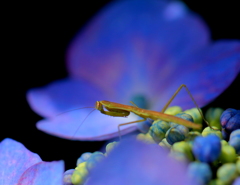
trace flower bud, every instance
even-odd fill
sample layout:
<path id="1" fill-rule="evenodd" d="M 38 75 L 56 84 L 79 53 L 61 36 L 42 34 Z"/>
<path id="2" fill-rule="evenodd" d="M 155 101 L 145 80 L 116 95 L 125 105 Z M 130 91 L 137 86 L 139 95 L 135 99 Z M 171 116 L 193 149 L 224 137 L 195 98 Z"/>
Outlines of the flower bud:
<path id="1" fill-rule="evenodd" d="M 193 162 L 189 164 L 188 168 L 188 172 L 187 172 L 189 177 L 195 180 L 201 184 L 206 184 L 211 180 L 212 176 L 212 172 L 210 166 L 206 163 L 197 162 Z"/>
<path id="2" fill-rule="evenodd" d="M 238 155 L 240 154 L 240 129 L 236 129 L 238 130 L 233 131 L 230 136 L 229 145 L 232 145 L 230 146 L 234 147 L 235 150 Z"/>
<path id="3" fill-rule="evenodd" d="M 207 163 L 215 161 L 219 156 L 221 151 L 221 144 L 220 139 L 218 136 L 211 134 L 205 137 L 199 136 L 195 138 L 192 149 L 195 156 L 199 161 L 203 162 L 207 162 Z"/>
<path id="4" fill-rule="evenodd" d="M 175 115 L 181 112 L 182 112 L 182 108 L 178 106 L 174 106 L 167 108 L 165 112 L 163 113 L 171 115 Z"/>
<path id="5" fill-rule="evenodd" d="M 210 126 L 214 127 L 214 126 L 219 129 L 221 129 L 220 117 L 224 110 L 220 108 L 209 108 L 206 113 L 206 118 L 210 125 Z"/>
<path id="6" fill-rule="evenodd" d="M 222 135 L 221 131 L 217 130 L 213 130 L 215 129 L 219 129 L 217 127 L 213 127 L 214 129 L 209 128 L 211 127 L 206 127 L 202 132 L 202 136 L 206 136 L 210 134 L 215 134 L 217 136 L 221 139 L 222 139 Z"/>
<path id="7" fill-rule="evenodd" d="M 179 125 L 172 127 L 168 130 L 166 134 L 166 138 L 169 144 L 173 145 L 176 142 L 182 141 L 186 139 L 188 135 L 189 131 L 188 128 L 182 125 Z"/>
<path id="8" fill-rule="evenodd" d="M 193 161 L 194 159 L 194 157 L 192 153 L 191 145 L 188 143 L 184 141 L 182 141 L 180 142 L 174 143 L 172 147 L 172 151 L 173 149 L 174 151 L 184 153 L 186 157 L 187 157 L 189 161 Z"/>
<path id="9" fill-rule="evenodd" d="M 155 120 L 149 130 L 149 134 L 151 135 L 154 140 L 154 141 L 158 143 L 162 141 L 165 137 L 166 132 L 169 130 L 170 126 L 168 122 L 160 120 L 156 120 L 156 122 Z"/>
<path id="10" fill-rule="evenodd" d="M 228 108 L 230 109 L 225 110 L 222 114 L 220 118 L 221 123 L 222 127 L 226 132 L 230 134 L 231 132 L 235 130 L 240 129 L 240 110 L 235 110 L 237 109 Z"/>
<path id="11" fill-rule="evenodd" d="M 228 163 L 224 164 L 220 167 L 219 168 L 217 172 L 217 176 L 220 180 L 226 184 L 231 184 L 238 175 L 237 168 L 236 170 L 236 165 L 232 163 Z"/>
<path id="12" fill-rule="evenodd" d="M 232 146 L 228 145 L 222 145 L 221 152 L 219 159 L 222 163 L 228 163 L 235 162 L 236 160 L 236 154 L 235 150 Z"/>

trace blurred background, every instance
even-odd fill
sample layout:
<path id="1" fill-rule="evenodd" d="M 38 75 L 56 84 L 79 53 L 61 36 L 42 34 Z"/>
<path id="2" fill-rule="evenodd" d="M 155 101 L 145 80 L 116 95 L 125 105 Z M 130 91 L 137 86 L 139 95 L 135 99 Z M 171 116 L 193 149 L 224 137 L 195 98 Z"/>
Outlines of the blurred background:
<path id="1" fill-rule="evenodd" d="M 66 77 L 67 73 L 65 67 L 65 51 L 70 41 L 73 37 L 84 24 L 89 21 L 94 14 L 111 0 L 101 0 L 96 2 L 90 1 L 78 2 L 74 3 L 67 1 L 63 3 L 53 4 L 39 4 L 35 2 L 31 4 L 18 3 L 6 5 L 2 19 L 3 40 L 2 57 L 2 78 L 1 99 L 2 105 L 1 118 L 0 140 L 8 137 L 16 140 L 22 143 L 31 151 L 39 154 L 43 161 L 64 160 L 66 164 L 66 169 L 74 168 L 77 158 L 84 152 L 93 152 L 100 149 L 105 142 L 89 142 L 71 141 L 55 137 L 44 133 L 36 129 L 35 123 L 42 118 L 34 113 L 28 105 L 25 96 L 28 89 L 45 85 L 52 81 Z M 185 2 L 191 10 L 201 15 L 210 28 L 213 40 L 222 39 L 240 39 L 239 16 L 237 1 L 230 0 L 216 3 L 199 1 L 190 1 Z M 236 79 L 227 90 L 211 103 L 202 109 L 205 110 L 209 107 L 233 108 L 240 109 L 240 93 L 239 89 L 240 85 L 240 75 Z"/>

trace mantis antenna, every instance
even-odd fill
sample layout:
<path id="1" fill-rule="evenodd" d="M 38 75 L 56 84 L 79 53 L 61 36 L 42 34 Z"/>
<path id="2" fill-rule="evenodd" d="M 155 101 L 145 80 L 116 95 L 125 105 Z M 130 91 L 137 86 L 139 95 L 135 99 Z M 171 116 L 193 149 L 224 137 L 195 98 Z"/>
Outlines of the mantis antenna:
<path id="1" fill-rule="evenodd" d="M 66 111 L 60 113 L 55 116 L 58 116 L 64 114 L 68 112 L 69 112 L 81 109 L 88 108 L 94 108 L 95 110 L 95 107 L 85 107 L 81 108 L 77 108 Z"/>
<path id="2" fill-rule="evenodd" d="M 71 139 L 73 139 L 73 138 L 76 134 L 80 128 L 81 126 L 91 113 L 97 109 L 93 108 L 95 109 L 91 110 L 81 123 L 78 127 L 75 132 L 72 136 Z"/>

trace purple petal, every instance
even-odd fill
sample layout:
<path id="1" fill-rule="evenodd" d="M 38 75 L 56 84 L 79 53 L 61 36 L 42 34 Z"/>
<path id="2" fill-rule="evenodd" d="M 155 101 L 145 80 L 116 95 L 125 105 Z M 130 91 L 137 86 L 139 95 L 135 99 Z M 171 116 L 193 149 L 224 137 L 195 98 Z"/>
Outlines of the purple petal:
<path id="1" fill-rule="evenodd" d="M 107 158 L 102 161 L 90 172 L 89 181 L 87 181 L 86 185 L 101 185 L 99 184 L 130 185 L 134 184 L 143 185 L 147 184 L 156 185 L 162 184 L 175 185 L 175 184 L 184 185 L 191 184 L 189 179 L 187 177 L 185 164 L 168 157 L 168 152 L 162 148 L 155 144 L 147 144 L 128 138 L 127 140 L 121 141 L 119 145 L 111 152 Z"/>
<path id="2" fill-rule="evenodd" d="M 8 138 L 5 138 L 0 144 L 0 174 L 1 184 L 17 184 L 17 183 L 23 172 L 33 165 L 37 163 L 42 161 L 40 157 L 36 154 L 31 152 L 25 148 L 22 144 L 18 142 Z"/>
<path id="3" fill-rule="evenodd" d="M 37 122 L 37 128 L 45 132 L 61 137 L 70 139 L 93 140 L 102 140 L 112 138 L 118 136 L 118 125 L 122 123 L 138 120 L 139 118 L 133 115 L 128 118 L 129 119 L 123 118 L 110 117 L 102 114 L 97 110 L 91 114 L 81 126 L 80 125 L 84 119 L 90 113 L 92 109 L 87 109 L 71 110 L 75 108 L 92 107 L 94 108 L 95 102 L 104 99 L 111 100 L 111 93 L 105 93 L 110 96 L 105 97 L 98 88 L 83 81 L 70 79 L 64 79 L 52 83 L 45 87 L 33 89 L 28 92 L 27 97 L 30 104 L 31 108 L 41 115 L 51 118 Z M 121 134 L 126 134 L 136 129 L 135 124 L 125 126 L 121 127 Z M 71 111 L 65 113 L 63 111 Z M 64 114 L 57 115 L 62 112 Z"/>
<path id="4" fill-rule="evenodd" d="M 55 118 L 42 120 L 37 123 L 37 128 L 45 132 L 59 137 L 64 138 L 75 140 L 104 140 L 119 136 L 118 135 L 118 126 L 119 124 L 137 120 L 139 119 L 136 115 L 131 115 L 127 118 L 116 117 L 112 117 L 105 115 L 101 114 L 97 109 L 87 117 L 91 110 L 85 110 L 83 109 L 78 111 L 74 111 L 54 117 Z M 121 131 L 121 136 L 137 129 L 135 124 L 130 124 L 128 125 L 120 127 Z M 83 123 L 83 121 L 86 117 L 86 119 Z"/>
<path id="5" fill-rule="evenodd" d="M 76 108 L 90 107 L 94 107 L 96 101 L 103 100 L 108 98 L 111 99 L 111 94 L 105 93 L 107 96 L 95 85 L 95 86 L 87 82 L 82 80 L 67 79 L 63 79 L 51 83 L 46 86 L 41 88 L 37 88 L 29 90 L 27 94 L 27 98 L 31 108 L 39 114 L 46 117 L 55 117 L 56 115 L 65 111 L 69 111 Z"/>
<path id="6" fill-rule="evenodd" d="M 44 185 L 58 185 L 62 184 L 63 178 L 64 166 L 64 162 L 62 161 L 55 161 L 51 162 L 41 162 L 34 165 L 26 170 L 21 177 L 18 183 L 18 185 Z"/>
<path id="7" fill-rule="evenodd" d="M 167 1 L 161 1 L 133 0 L 131 1 L 115 1 L 104 9 L 75 37 L 68 50 L 67 55 L 67 62 L 70 74 L 75 77 L 87 79 L 105 89 L 118 89 L 118 93 L 125 97 L 129 98 L 133 93 L 129 92 L 129 88 L 149 95 L 145 90 L 151 91 L 151 86 L 147 84 L 152 81 L 156 84 L 161 84 L 171 72 L 171 68 L 175 61 L 204 46 L 208 43 L 209 37 L 208 30 L 200 18 L 196 15 L 189 12 L 183 3 L 167 3 Z M 160 75 L 164 78 L 159 82 L 154 79 Z"/>
<path id="8" fill-rule="evenodd" d="M 178 62 L 175 62 L 174 66 L 171 65 L 172 75 L 167 78 L 166 82 L 161 84 L 162 86 L 162 91 L 160 95 L 156 105 L 155 110 L 161 110 L 160 108 L 167 102 L 176 90 L 181 84 L 186 84 L 193 96 L 199 106 L 201 107 L 205 105 L 211 101 L 224 91 L 231 83 L 238 74 L 240 70 L 240 42 L 238 41 L 222 40 L 205 47 L 182 60 Z M 192 101 L 190 97 L 185 90 L 182 90 L 177 96 L 174 100 L 172 105 L 180 105 L 184 109 L 189 108 L 195 106 Z M 152 89 L 152 92 L 156 92 L 161 89 L 155 86 L 156 89 Z M 159 81 L 161 77 L 155 80 Z M 150 86 L 154 87 L 153 84 Z"/>

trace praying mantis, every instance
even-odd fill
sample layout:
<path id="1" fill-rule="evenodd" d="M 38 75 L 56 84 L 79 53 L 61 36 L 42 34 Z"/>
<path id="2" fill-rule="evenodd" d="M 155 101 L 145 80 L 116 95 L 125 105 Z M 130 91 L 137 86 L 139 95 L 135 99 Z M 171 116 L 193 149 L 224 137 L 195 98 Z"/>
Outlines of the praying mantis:
<path id="1" fill-rule="evenodd" d="M 124 123 L 118 125 L 118 129 L 119 137 L 121 137 L 120 126 L 136 123 L 146 121 L 147 118 L 154 120 L 162 119 L 163 121 L 172 122 L 183 125 L 187 127 L 198 129 L 201 129 L 202 125 L 194 123 L 184 119 L 170 115 L 164 113 L 167 108 L 175 97 L 183 87 L 185 88 L 194 103 L 198 110 L 201 116 L 206 123 L 206 124 L 210 126 L 210 128 L 215 129 L 211 127 L 205 119 L 200 109 L 189 90 L 186 85 L 182 84 L 177 90 L 164 107 L 161 112 L 143 109 L 138 107 L 132 102 L 131 103 L 135 106 L 125 105 L 121 104 L 103 100 L 104 101 L 97 101 L 95 105 L 95 109 L 100 111 L 103 114 L 115 117 L 124 117 L 128 116 L 131 112 L 143 118 L 143 119 L 130 122 Z"/>

